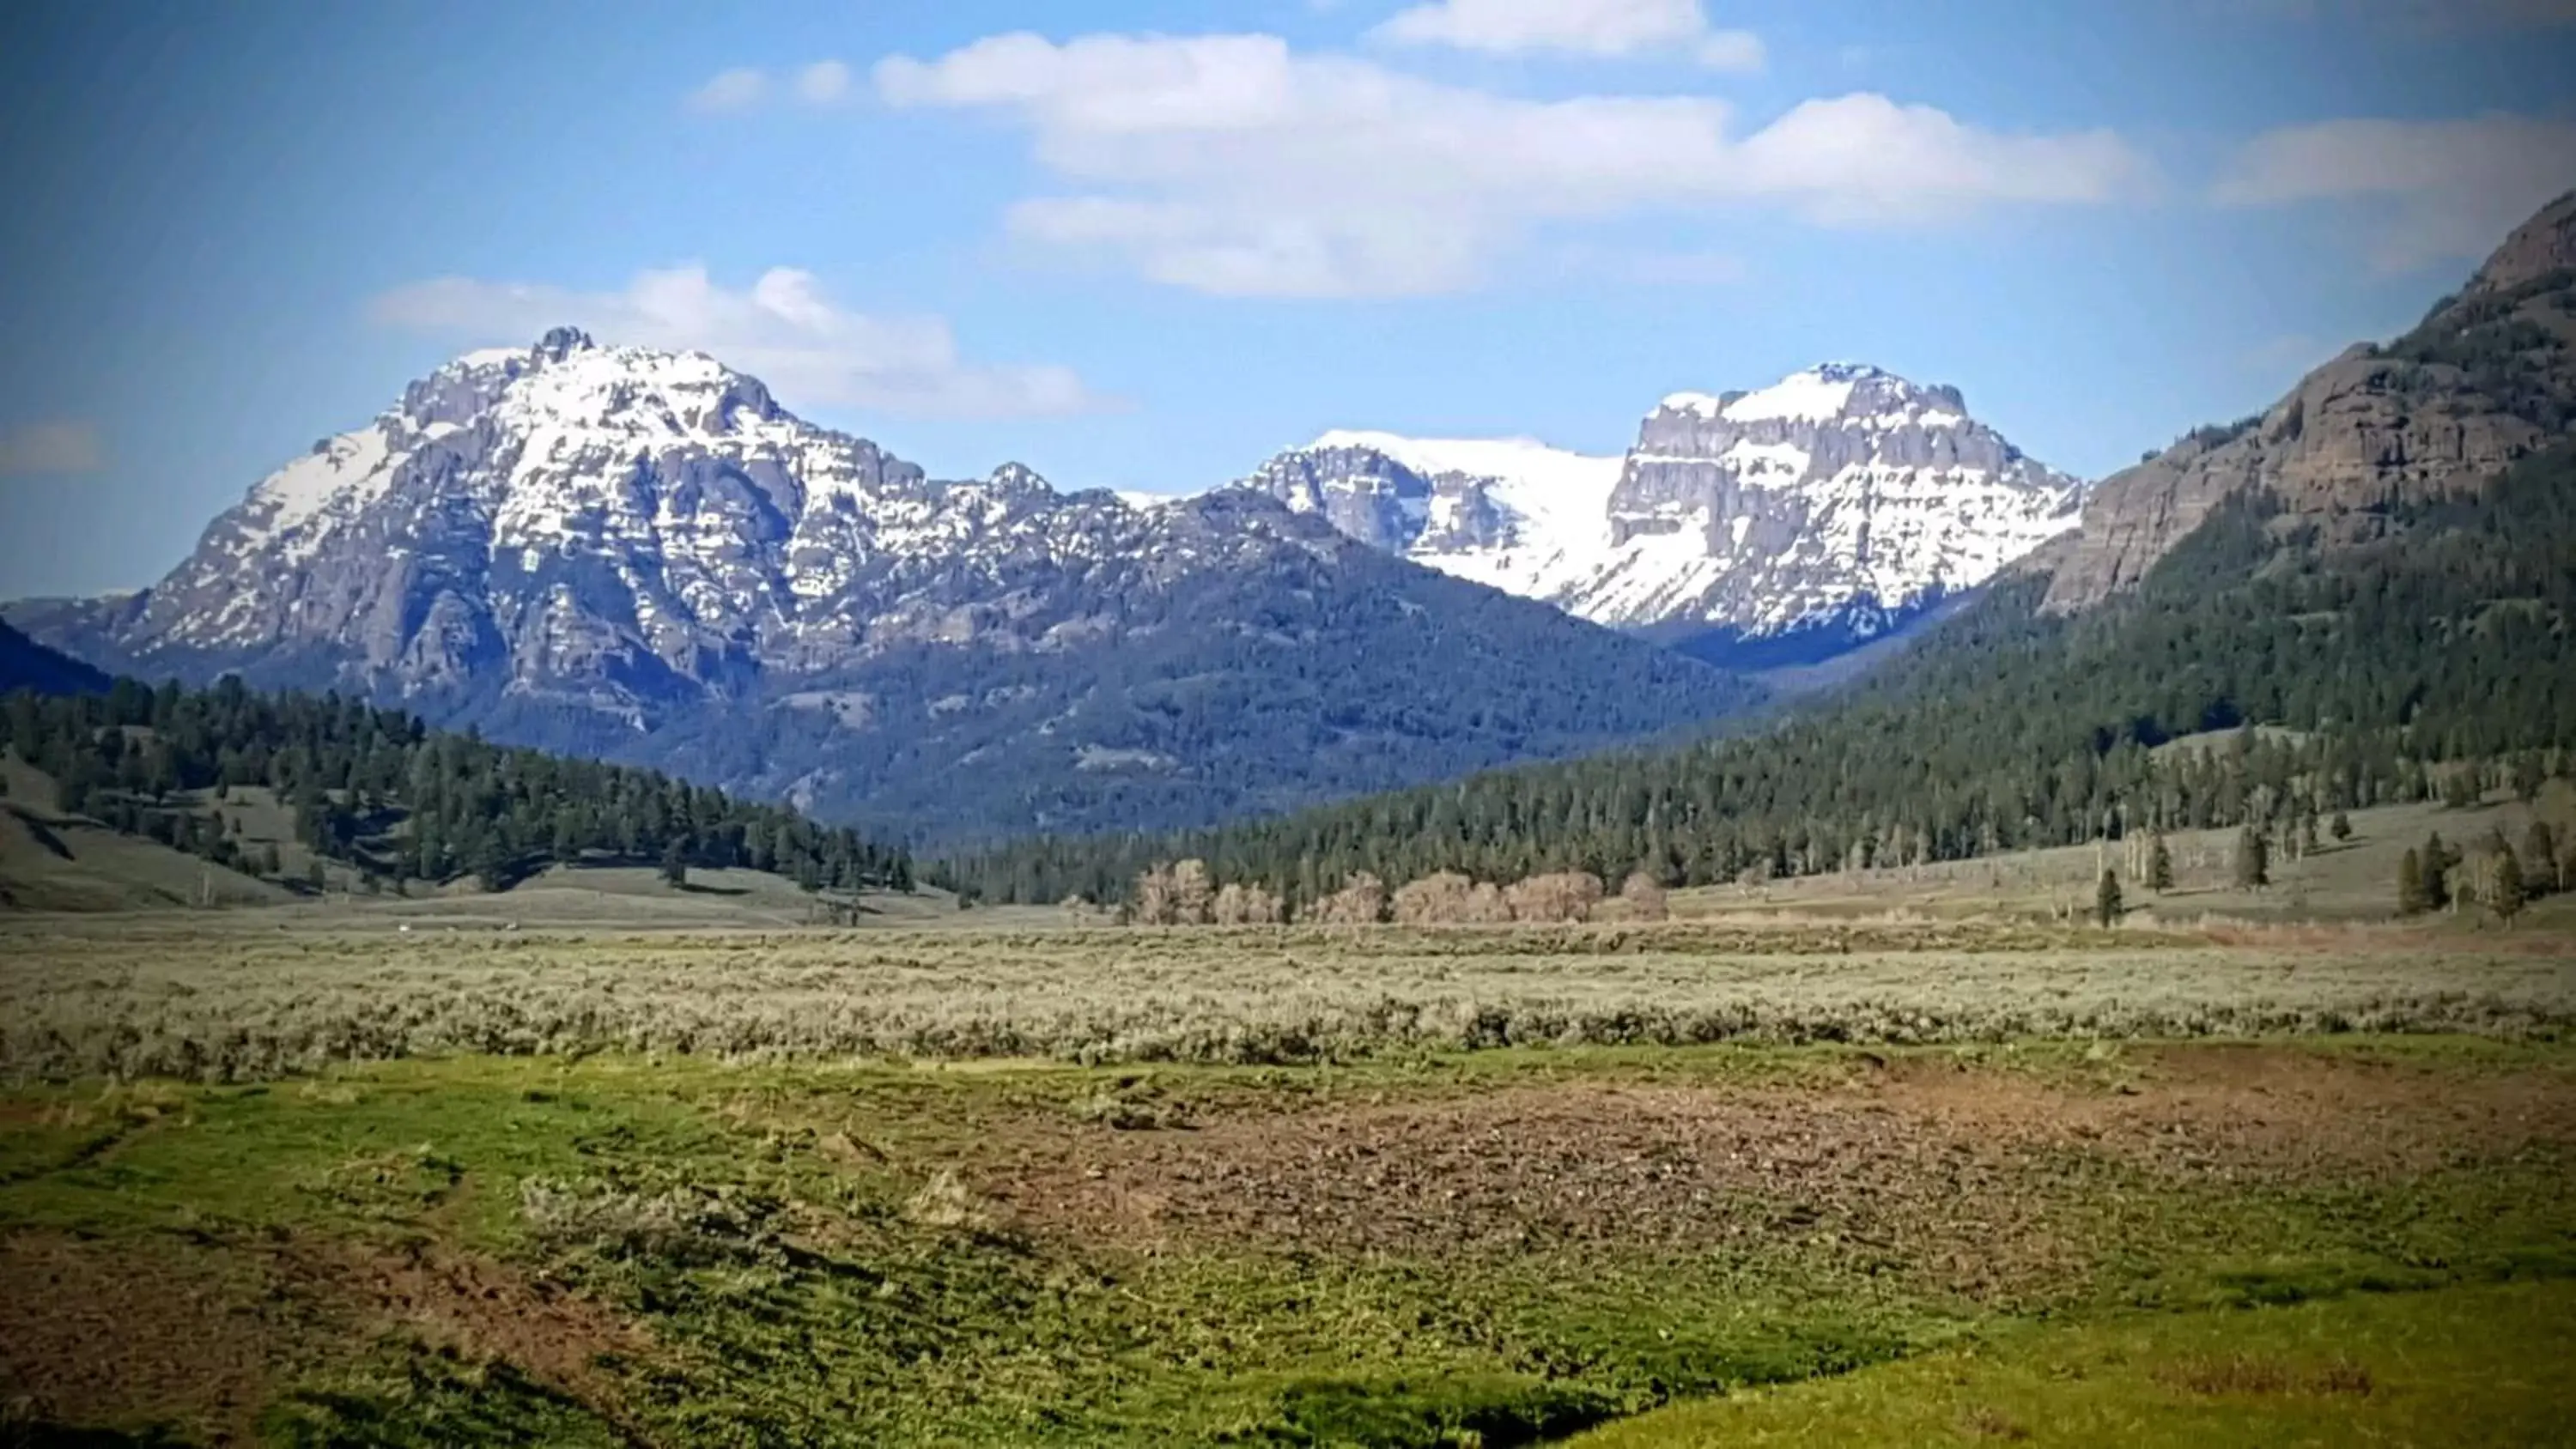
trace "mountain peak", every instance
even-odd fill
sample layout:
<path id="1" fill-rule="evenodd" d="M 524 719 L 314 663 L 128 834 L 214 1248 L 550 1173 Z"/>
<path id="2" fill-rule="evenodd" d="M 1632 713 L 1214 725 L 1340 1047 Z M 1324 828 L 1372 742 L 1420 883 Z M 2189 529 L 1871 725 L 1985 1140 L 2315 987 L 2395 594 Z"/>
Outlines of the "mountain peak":
<path id="1" fill-rule="evenodd" d="M 1772 420 L 1821 423 L 1842 417 L 1869 415 L 1914 403 L 1964 415 L 1964 406 L 1955 388 L 1922 386 L 1886 369 L 1865 362 L 1825 361 L 1796 372 L 1763 389 L 1721 393 L 1679 392 L 1662 399 L 1663 410 L 1738 423 Z"/>
<path id="2" fill-rule="evenodd" d="M 549 361 L 560 361 L 573 352 L 595 350 L 598 344 L 583 330 L 570 326 L 558 326 L 547 331 L 539 340 L 533 350 L 537 356 Z"/>

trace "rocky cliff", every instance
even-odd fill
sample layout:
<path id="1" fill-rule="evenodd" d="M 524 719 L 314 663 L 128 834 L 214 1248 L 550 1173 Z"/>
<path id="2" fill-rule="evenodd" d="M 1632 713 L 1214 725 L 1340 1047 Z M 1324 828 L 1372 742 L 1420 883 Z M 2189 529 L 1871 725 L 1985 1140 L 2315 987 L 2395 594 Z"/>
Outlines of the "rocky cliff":
<path id="1" fill-rule="evenodd" d="M 2357 344 L 2310 374 L 2272 408 L 2227 427 L 2201 429 L 2162 453 L 2097 485 L 2084 509 L 2081 530 L 2057 557 L 2047 607 L 2058 612 L 2084 608 L 2132 585 L 2222 500 L 2246 489 L 2270 489 L 2292 513 L 2345 540 L 2377 536 L 2386 505 L 2471 487 L 2576 427 L 2576 194 L 2560 198 L 2514 232 L 2460 293 L 2439 303 L 2415 330 L 2387 345 Z"/>

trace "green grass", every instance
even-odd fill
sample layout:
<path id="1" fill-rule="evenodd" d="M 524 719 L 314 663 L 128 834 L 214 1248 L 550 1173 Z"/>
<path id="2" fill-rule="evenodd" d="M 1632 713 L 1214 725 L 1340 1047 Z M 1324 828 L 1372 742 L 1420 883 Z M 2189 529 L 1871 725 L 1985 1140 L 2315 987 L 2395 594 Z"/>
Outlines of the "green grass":
<path id="1" fill-rule="evenodd" d="M 2486 1446 L 2576 1444 L 2576 1409 L 2566 1375 L 2576 1356 L 2576 1284 L 2544 1281 L 2393 1295 L 2361 1294 L 2288 1306 L 2006 1331 L 1963 1347 L 1826 1381 L 1775 1388 L 1651 1413 L 1576 1440 L 1583 1449 L 1749 1449 L 1753 1446 L 1907 1446 L 1991 1443 L 2191 1449 L 2214 1445 L 2377 1444 Z"/>
<path id="2" fill-rule="evenodd" d="M 1509 1050 L 1303 1069 L 726 1065 L 695 1058 L 450 1058 L 347 1067 L 271 1084 L 29 1087 L 0 1100 L 0 1239 L 74 1243 L 79 1253 L 204 1261 L 246 1312 L 279 1298 L 315 1304 L 257 1418 L 264 1438 L 285 1443 L 1228 1444 L 1418 1446 L 1525 1443 L 1705 1395 L 1845 1375 L 1798 1392 L 1849 1392 L 1941 1362 L 2000 1371 L 2061 1341 L 2015 1327 L 2034 1314 L 2093 1324 L 2086 1345 L 2146 1324 L 2262 1325 L 2310 1320 L 2208 1308 L 2306 1299 L 2373 1312 L 2369 1289 L 2442 1289 L 2576 1269 L 2569 1161 L 2554 1149 L 2479 1150 L 2416 1172 L 2198 1170 L 2049 1147 L 2016 1157 L 2008 1185 L 2037 1239 L 2081 1246 L 2007 1285 L 1977 1288 L 1932 1266 L 1944 1240 L 1905 1217 L 1802 1208 L 1789 1177 L 1700 1211 L 1778 1227 L 1697 1244 L 1612 1233 L 1503 1253 L 1178 1232 L 1161 1241 L 1093 1236 L 1014 1218 L 986 1194 L 1031 1151 L 1059 1143 L 1078 1161 L 1150 1140 L 1221 1166 L 1228 1136 L 1321 1113 L 1470 1108 L 1508 1093 L 1687 1091 L 1753 1102 L 1841 1100 L 1896 1070 L 2082 1105 L 2156 1082 L 2156 1058 L 2094 1045 L 1865 1052 L 1837 1048 Z M 470 1261 L 638 1329 L 573 1380 L 411 1307 L 329 1296 L 308 1277 L 321 1245 L 383 1261 Z M 2421 1073 L 2425 1084 L 2566 1080 L 2567 1049 L 2544 1043 L 2340 1040 L 2292 1052 L 2344 1071 Z M 212 1422 L 162 1405 L 89 1425 L 202 1439 Z M 2436 1357 L 2412 1369 L 2364 1356 L 2394 1406 L 2462 1365 Z M 1189 1124 L 1122 1133 L 1097 1107 L 1105 1099 L 1165 1109 Z M 1993 1410 L 2019 1424 L 2045 1413 L 1998 1390 Z M 1735 1401 L 1671 1411 L 1678 1433 Z"/>

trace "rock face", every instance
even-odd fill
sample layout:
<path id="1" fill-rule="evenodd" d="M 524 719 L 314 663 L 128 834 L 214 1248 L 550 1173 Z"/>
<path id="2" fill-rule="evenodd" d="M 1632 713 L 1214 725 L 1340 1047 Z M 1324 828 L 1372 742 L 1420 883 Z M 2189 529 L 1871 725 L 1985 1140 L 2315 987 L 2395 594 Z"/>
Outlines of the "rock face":
<path id="1" fill-rule="evenodd" d="M 1802 633 L 1845 644 L 1867 638 L 1944 597 L 1972 587 L 2074 523 L 2082 485 L 2027 458 L 1990 428 L 1970 418 L 1956 388 L 1920 386 L 1868 365 L 1827 364 L 1753 393 L 1672 395 L 1647 417 L 1625 459 L 1579 457 L 1525 442 L 1471 443 L 1340 432 L 1274 458 L 1242 485 L 1323 517 L 1348 536 L 1457 575 L 1552 603 L 1584 619 L 1668 637 L 1712 635 L 1752 641 Z"/>
<path id="2" fill-rule="evenodd" d="M 2291 513 L 2321 524 L 2331 539 L 2377 537 L 2389 507 L 2475 486 L 2516 459 L 2567 435 L 2576 417 L 2576 194 L 2556 201 L 2514 233 L 2457 297 L 2444 300 L 2412 333 L 2386 346 L 2356 345 L 2307 376 L 2273 408 L 2228 427 L 2200 429 L 2159 455 L 2101 482 L 2084 508 L 2082 527 L 2057 563 L 2046 606 L 2060 612 L 2085 608 L 2133 585 L 2223 500 L 2250 489 L 2270 490 Z"/>
<path id="3" fill-rule="evenodd" d="M 241 672 L 254 683 L 359 692 L 518 742 L 608 754 L 937 841 L 1018 829 L 1177 825 L 1614 743 L 1705 719 L 1748 698 L 1729 677 L 1611 633 L 1393 561 L 1277 504 L 1237 492 L 1142 510 L 1104 491 L 1065 495 L 1017 464 L 968 481 L 936 481 L 872 443 L 811 425 L 783 409 L 760 383 L 704 356 L 609 346 L 560 329 L 530 348 L 470 353 L 420 380 L 366 427 L 320 441 L 212 523 L 194 553 L 157 586 L 125 599 L 13 606 L 10 617 L 42 642 L 151 678 Z"/>

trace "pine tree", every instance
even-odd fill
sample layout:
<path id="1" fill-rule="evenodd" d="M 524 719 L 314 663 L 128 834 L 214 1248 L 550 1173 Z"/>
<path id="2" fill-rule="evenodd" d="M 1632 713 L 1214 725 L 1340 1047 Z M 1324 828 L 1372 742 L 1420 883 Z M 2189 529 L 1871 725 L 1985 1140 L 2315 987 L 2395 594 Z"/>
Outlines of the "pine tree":
<path id="1" fill-rule="evenodd" d="M 2421 856 L 2416 849 L 2410 848 L 2405 851 L 2400 864 L 2398 886 L 2398 909 L 2401 916 L 2419 915 L 2430 909 L 2430 898 L 2427 891 Z"/>
<path id="2" fill-rule="evenodd" d="M 2528 862 L 2525 883 L 2530 894 L 2545 894 L 2562 888 L 2560 878 L 2561 865 L 2554 833 L 2546 822 L 2535 819 L 2528 829 L 2523 850 Z"/>
<path id="3" fill-rule="evenodd" d="M 2249 826 L 2240 831 L 2234 858 L 2234 882 L 2238 889 L 2261 889 L 2269 885 L 2269 846 L 2261 831 Z"/>
<path id="4" fill-rule="evenodd" d="M 2171 890 L 2174 884 L 2173 863 L 2163 833 L 2159 831 L 2152 834 L 2147 869 L 2149 889 L 2161 894 Z"/>
<path id="5" fill-rule="evenodd" d="M 2487 903 L 2497 916 L 2509 924 L 2525 904 L 2524 878 L 2518 858 L 2510 846 L 2506 845 L 2497 852 L 2493 869 L 2492 883 Z"/>
<path id="6" fill-rule="evenodd" d="M 688 863 L 684 843 L 680 837 L 673 836 L 667 844 L 661 859 L 660 874 L 663 881 L 675 887 L 684 887 L 687 882 L 687 871 Z"/>
<path id="7" fill-rule="evenodd" d="M 2122 893 L 2116 872 L 2106 868 L 2098 876 L 2095 905 L 2095 914 L 2098 925 L 2107 928 L 2118 922 L 2123 910 Z"/>

